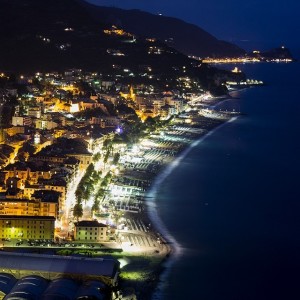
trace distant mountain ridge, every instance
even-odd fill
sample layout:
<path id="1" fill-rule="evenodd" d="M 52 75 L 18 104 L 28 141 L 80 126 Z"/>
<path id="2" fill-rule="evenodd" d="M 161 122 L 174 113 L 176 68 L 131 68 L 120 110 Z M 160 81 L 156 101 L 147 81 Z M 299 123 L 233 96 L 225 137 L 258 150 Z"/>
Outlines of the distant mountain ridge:
<path id="1" fill-rule="evenodd" d="M 283 46 L 282 47 L 274 48 L 267 51 L 259 52 L 261 51 L 255 51 L 250 54 L 251 56 L 264 59 L 264 60 L 281 59 L 288 59 L 295 60 L 289 49 Z"/>
<path id="2" fill-rule="evenodd" d="M 104 34 L 104 29 L 110 27 L 102 19 L 94 20 L 82 1 L 72 0 L 0 0 L 0 70 L 28 72 L 47 70 L 64 70 L 68 68 L 82 68 L 86 70 L 100 70 L 105 73 L 112 74 L 119 69 L 126 68 L 137 72 L 137 68 L 149 63 L 159 72 L 171 72 L 171 68 L 178 65 L 189 64 L 189 58 L 161 43 L 151 43 L 156 47 L 160 47 L 165 55 L 149 56 L 148 51 L 150 44 L 144 39 L 140 39 L 133 43 L 126 43 L 127 36 L 110 35 Z M 125 56 L 112 56 L 113 52 L 120 52 Z"/>
<path id="3" fill-rule="evenodd" d="M 135 10 L 128 11 L 112 8 L 98 7 L 81 0 L 0 0 L 0 69 L 5 70 L 17 71 L 62 70 L 68 68 L 83 68 L 87 70 L 100 70 L 109 74 L 113 73 L 112 66 L 136 71 L 138 67 L 142 68 L 149 64 L 158 72 L 166 74 L 173 74 L 174 70 L 191 64 L 188 58 L 182 53 L 182 44 L 177 42 L 177 37 L 170 47 L 157 35 L 157 42 L 149 44 L 144 37 L 153 37 L 153 28 L 165 36 L 169 36 L 171 28 L 178 29 L 182 26 L 191 31 L 201 32 L 205 39 L 202 43 L 201 52 L 213 55 L 217 53 L 217 49 L 225 55 L 228 51 L 232 54 L 244 52 L 232 45 L 222 49 L 215 38 L 193 25 L 187 24 L 177 19 L 157 16 Z M 125 43 L 126 37 L 105 34 L 104 29 L 110 28 L 113 23 L 138 36 L 135 43 Z M 150 46 L 161 50 L 161 55 L 148 55 Z M 197 46 L 197 39 L 193 36 L 192 42 L 183 29 L 181 41 L 186 38 Z M 124 56 L 113 56 L 114 53 L 119 53 Z M 181 48 L 179 52 L 172 48 Z M 135 21 L 138 26 L 132 26 Z M 190 49 L 187 45 L 186 52 Z M 208 50 L 213 49 L 214 53 Z M 229 49 L 234 49 L 231 53 Z"/>
<path id="4" fill-rule="evenodd" d="M 217 94 L 225 94 L 226 88 L 221 84 L 224 78 L 232 78 L 233 72 L 221 70 L 202 63 L 187 56 L 174 48 L 159 40 L 148 39 L 143 36 L 135 36 L 136 32 L 125 31 L 111 26 L 112 23 L 107 23 L 108 11 L 102 16 L 98 14 L 94 14 L 89 10 L 94 7 L 80 0 L 0 0 L 0 71 L 6 73 L 19 73 L 23 74 L 38 72 L 62 72 L 68 69 L 82 69 L 86 71 L 98 72 L 103 75 L 102 80 L 116 80 L 120 85 L 127 86 L 133 84 L 154 86 L 158 89 L 164 89 L 181 88 L 184 93 L 185 87 L 178 85 L 178 78 L 192 78 L 191 82 L 199 83 L 201 87 Z"/>
<path id="5" fill-rule="evenodd" d="M 133 10 L 127 10 L 111 7 L 98 6 L 88 3 L 83 0 L 77 0 L 86 6 L 92 16 L 96 19 L 101 19 L 106 23 L 116 25 L 139 36 L 155 38 L 165 42 L 170 46 L 187 55 L 193 55 L 201 57 L 225 57 L 223 56 L 233 57 L 245 54 L 245 50 L 231 43 L 219 40 L 204 30 L 199 27 L 176 18 L 157 15 L 135 9 Z"/>

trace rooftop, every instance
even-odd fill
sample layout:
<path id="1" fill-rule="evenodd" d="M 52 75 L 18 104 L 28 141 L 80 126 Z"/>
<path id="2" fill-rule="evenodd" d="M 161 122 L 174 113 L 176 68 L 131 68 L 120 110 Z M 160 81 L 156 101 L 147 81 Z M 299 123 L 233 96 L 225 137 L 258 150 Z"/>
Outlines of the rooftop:
<path id="1" fill-rule="evenodd" d="M 107 225 L 97 222 L 99 221 L 94 221 L 85 220 L 81 221 L 80 221 L 76 223 L 75 224 L 76 227 L 107 227 Z"/>
<path id="2" fill-rule="evenodd" d="M 34 254 L 0 252 L 0 269 L 16 270 L 37 271 L 51 273 L 73 274 L 81 277 L 84 276 L 102 276 L 114 278 L 119 266 L 119 262 L 116 260 L 108 258 L 93 258 L 77 257 Z"/>
<path id="3" fill-rule="evenodd" d="M 49 216 L 29 216 L 13 215 L 0 215 L 0 219 L 25 219 L 42 220 L 51 220 L 55 221 L 55 217 Z M 1 263 L 0 264 L 0 270 L 1 268 Z M 2 255 L 2 251 L 0 254 Z M 1 257 L 0 260 L 1 261 Z"/>

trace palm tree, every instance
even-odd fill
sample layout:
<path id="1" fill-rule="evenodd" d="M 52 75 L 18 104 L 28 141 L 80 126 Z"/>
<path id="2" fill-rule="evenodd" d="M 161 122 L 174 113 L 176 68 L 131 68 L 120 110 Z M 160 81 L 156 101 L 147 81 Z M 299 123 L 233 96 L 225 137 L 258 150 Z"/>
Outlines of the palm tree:
<path id="1" fill-rule="evenodd" d="M 73 211 L 73 215 L 77 220 L 78 223 L 79 218 L 83 216 L 83 209 L 81 204 L 77 203 L 74 206 Z"/>
<path id="2" fill-rule="evenodd" d="M 105 194 L 105 192 L 104 188 L 99 188 L 97 192 L 95 197 L 96 199 L 96 200 L 100 201 L 100 200 L 102 201 Z"/>
<path id="3" fill-rule="evenodd" d="M 93 212 L 99 211 L 100 207 L 100 201 L 97 199 L 95 199 L 91 209 L 92 213 Z"/>
<path id="4" fill-rule="evenodd" d="M 79 205 L 80 204 L 82 203 L 83 195 L 83 189 L 79 183 L 77 190 L 75 192 L 76 201 Z"/>

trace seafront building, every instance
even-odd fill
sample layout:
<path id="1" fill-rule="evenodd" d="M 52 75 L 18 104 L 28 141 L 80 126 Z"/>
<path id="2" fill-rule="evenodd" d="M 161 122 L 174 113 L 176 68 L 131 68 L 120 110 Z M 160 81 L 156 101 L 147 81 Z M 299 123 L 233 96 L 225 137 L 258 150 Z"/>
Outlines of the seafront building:
<path id="1" fill-rule="evenodd" d="M 74 238 L 76 241 L 93 242 L 100 242 L 107 241 L 108 237 L 107 230 L 108 232 L 108 226 L 97 221 L 82 220 L 84 221 L 75 222 Z"/>
<path id="2" fill-rule="evenodd" d="M 0 239 L 6 240 L 7 239 L 31 239 L 35 240 L 37 239 L 54 240 L 55 217 L 47 216 L 27 216 L 5 215 L 0 215 Z"/>
<path id="3" fill-rule="evenodd" d="M 107 299 L 107 291 L 109 287 L 113 287 L 117 285 L 120 265 L 116 260 L 108 258 L 87 258 L 67 257 L 48 255 L 26 254 L 0 252 L 0 299 L 32 299 L 38 299 L 42 300 L 51 299 L 65 299 L 76 300 L 91 299 L 100 300 Z"/>
<path id="4" fill-rule="evenodd" d="M 13 196 L 1 198 L 0 194 L 0 215 L 30 216 L 49 216 L 57 218 L 58 216 L 58 209 L 59 197 L 60 193 L 54 191 L 38 190 L 31 199 L 25 198 L 17 198 Z"/>

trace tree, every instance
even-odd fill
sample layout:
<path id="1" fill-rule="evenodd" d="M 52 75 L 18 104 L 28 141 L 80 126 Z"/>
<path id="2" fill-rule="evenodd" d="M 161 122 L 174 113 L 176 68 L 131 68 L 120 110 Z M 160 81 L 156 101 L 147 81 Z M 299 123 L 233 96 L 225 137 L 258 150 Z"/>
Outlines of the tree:
<path id="1" fill-rule="evenodd" d="M 81 184 L 79 184 L 76 191 L 75 190 L 75 195 L 77 203 L 81 204 L 82 203 L 83 195 L 83 189 Z"/>
<path id="2" fill-rule="evenodd" d="M 118 164 L 120 157 L 120 153 L 116 153 L 114 156 L 113 160 L 113 164 L 116 165 Z"/>
<path id="3" fill-rule="evenodd" d="M 111 140 L 108 138 L 106 138 L 103 142 L 103 150 L 107 150 L 107 149 L 109 146 Z"/>
<path id="4" fill-rule="evenodd" d="M 93 161 L 96 162 L 100 160 L 101 158 L 101 154 L 102 153 L 98 152 L 93 156 Z"/>
<path id="5" fill-rule="evenodd" d="M 98 199 L 95 199 L 94 204 L 93 202 L 92 209 L 91 207 L 92 212 L 99 211 L 100 207 L 100 203 Z"/>
<path id="6" fill-rule="evenodd" d="M 101 200 L 102 201 L 105 194 L 105 190 L 102 188 L 100 188 L 97 192 L 95 197 L 99 202 Z"/>
<path id="7" fill-rule="evenodd" d="M 85 204 L 86 202 L 90 197 L 92 193 L 94 190 L 93 185 L 90 183 L 86 183 L 85 198 Z"/>
<path id="8" fill-rule="evenodd" d="M 110 153 L 110 152 L 108 149 L 107 151 L 104 158 L 103 162 L 106 164 L 108 160 Z"/>
<path id="9" fill-rule="evenodd" d="M 79 218 L 83 216 L 83 211 L 82 204 L 77 203 L 77 204 L 74 205 L 73 211 L 73 215 L 77 220 L 78 223 Z"/>

